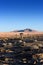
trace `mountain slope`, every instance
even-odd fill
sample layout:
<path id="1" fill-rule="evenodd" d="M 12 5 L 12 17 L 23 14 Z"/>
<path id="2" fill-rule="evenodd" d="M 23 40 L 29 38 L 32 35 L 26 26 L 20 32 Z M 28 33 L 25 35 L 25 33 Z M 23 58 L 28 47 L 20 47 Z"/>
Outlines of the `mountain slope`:
<path id="1" fill-rule="evenodd" d="M 35 30 L 29 29 L 23 29 L 25 30 L 21 30 L 11 31 L 14 32 L 37 32 Z"/>

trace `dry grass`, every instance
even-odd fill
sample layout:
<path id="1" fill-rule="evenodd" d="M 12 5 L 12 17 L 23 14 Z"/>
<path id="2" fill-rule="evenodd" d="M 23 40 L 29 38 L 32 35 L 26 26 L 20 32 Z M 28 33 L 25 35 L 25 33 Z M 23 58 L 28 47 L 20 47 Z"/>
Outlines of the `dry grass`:
<path id="1" fill-rule="evenodd" d="M 20 37 L 20 33 L 23 33 L 23 37 L 34 36 L 42 36 L 43 34 L 43 32 L 0 32 L 0 38 L 15 38 Z"/>

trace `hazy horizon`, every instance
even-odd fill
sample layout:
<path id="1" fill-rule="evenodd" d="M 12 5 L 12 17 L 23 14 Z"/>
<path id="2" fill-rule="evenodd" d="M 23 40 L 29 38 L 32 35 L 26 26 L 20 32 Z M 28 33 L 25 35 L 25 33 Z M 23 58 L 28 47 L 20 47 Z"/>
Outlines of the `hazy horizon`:
<path id="1" fill-rule="evenodd" d="M 6 32 L 16 30 L 24 29 L 28 28 L 39 31 L 43 31 L 43 0 L 0 0 L 0 32 Z"/>

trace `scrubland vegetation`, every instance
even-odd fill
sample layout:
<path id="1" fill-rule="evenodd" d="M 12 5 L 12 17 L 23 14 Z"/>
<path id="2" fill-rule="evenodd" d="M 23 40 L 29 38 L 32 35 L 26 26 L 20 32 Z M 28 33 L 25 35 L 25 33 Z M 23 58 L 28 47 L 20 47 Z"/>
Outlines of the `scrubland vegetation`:
<path id="1" fill-rule="evenodd" d="M 23 36 L 23 32 L 22 34 L 21 32 L 19 36 L 16 35 L 16 37 L 9 37 L 11 38 L 6 37 L 0 38 L 0 65 L 43 65 L 43 35 L 27 35 Z"/>

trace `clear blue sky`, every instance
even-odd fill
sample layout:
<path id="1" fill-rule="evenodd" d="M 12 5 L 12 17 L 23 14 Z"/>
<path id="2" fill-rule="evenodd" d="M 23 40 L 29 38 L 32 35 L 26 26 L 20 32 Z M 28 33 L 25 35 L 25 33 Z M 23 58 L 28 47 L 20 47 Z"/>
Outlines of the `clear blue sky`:
<path id="1" fill-rule="evenodd" d="M 43 0 L 0 0 L 0 32 L 5 31 L 10 31 L 20 29 L 30 28 L 33 29 L 40 31 L 43 31 Z"/>

